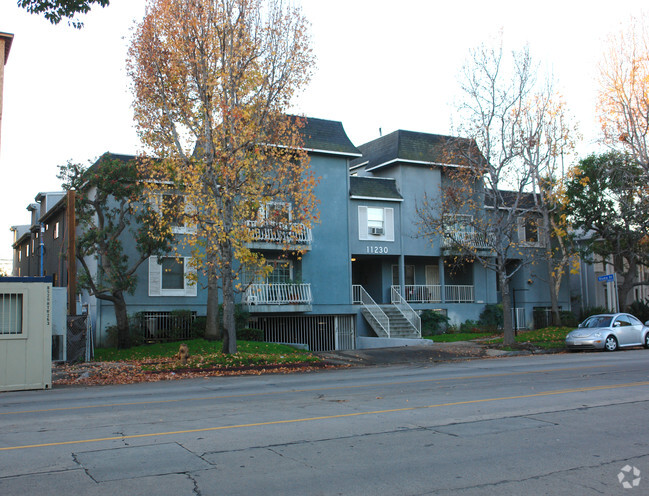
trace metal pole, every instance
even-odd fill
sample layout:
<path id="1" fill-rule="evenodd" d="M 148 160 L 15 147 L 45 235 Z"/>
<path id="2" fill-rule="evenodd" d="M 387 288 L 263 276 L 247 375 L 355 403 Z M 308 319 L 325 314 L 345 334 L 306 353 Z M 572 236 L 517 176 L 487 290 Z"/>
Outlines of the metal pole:
<path id="1" fill-rule="evenodd" d="M 617 276 L 616 272 L 613 273 L 614 277 L 613 282 L 615 290 L 615 292 L 616 312 L 620 312 L 619 291 L 617 280 Z"/>
<path id="2" fill-rule="evenodd" d="M 39 274 L 42 278 L 44 275 L 44 238 L 45 228 L 43 224 L 44 223 L 40 223 L 40 232 L 39 236 L 40 244 L 40 274 Z"/>

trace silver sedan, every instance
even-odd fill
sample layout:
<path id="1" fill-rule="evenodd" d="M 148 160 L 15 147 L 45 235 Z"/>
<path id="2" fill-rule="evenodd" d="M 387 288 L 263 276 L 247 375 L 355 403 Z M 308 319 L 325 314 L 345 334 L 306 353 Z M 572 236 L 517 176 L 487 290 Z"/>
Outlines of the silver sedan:
<path id="1" fill-rule="evenodd" d="M 649 349 L 649 328 L 634 316 L 626 313 L 617 313 L 613 314 L 602 314 L 589 317 L 566 336 L 566 345 L 569 350 L 586 349 L 603 349 L 607 351 L 614 351 L 622 347 L 641 346 Z"/>

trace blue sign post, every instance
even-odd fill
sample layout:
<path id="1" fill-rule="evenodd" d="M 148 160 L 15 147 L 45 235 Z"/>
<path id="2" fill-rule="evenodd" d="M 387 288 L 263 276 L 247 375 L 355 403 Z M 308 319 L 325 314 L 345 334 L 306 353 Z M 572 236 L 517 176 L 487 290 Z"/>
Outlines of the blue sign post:
<path id="1" fill-rule="evenodd" d="M 616 283 L 616 274 L 614 273 L 612 274 L 608 274 L 601 276 L 598 277 L 598 281 L 608 283 L 606 284 L 612 283 L 616 284 L 615 285 L 615 303 L 616 311 L 619 312 L 619 298 L 618 287 Z"/>

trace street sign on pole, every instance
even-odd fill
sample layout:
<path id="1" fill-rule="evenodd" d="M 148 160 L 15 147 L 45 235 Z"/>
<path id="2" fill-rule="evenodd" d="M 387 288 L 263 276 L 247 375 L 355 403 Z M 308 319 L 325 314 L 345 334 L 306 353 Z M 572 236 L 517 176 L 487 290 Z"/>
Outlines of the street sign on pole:
<path id="1" fill-rule="evenodd" d="M 612 294 L 615 299 L 615 306 L 616 312 L 620 312 L 619 297 L 619 289 L 616 283 L 616 277 L 615 273 L 611 274 L 608 274 L 598 277 L 598 281 L 603 282 L 610 283 L 614 283 L 615 293 Z"/>

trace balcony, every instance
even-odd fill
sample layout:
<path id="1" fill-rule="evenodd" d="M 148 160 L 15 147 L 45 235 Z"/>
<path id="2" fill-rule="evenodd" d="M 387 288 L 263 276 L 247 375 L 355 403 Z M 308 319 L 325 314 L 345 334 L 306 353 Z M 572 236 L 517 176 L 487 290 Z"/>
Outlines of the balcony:
<path id="1" fill-rule="evenodd" d="M 266 221 L 261 222 L 254 220 L 250 220 L 245 223 L 251 233 L 252 241 L 249 245 L 254 249 L 283 249 L 287 248 L 297 251 L 307 251 L 311 249 L 312 237 L 311 229 L 300 223 L 274 223 Z"/>
<path id="2" fill-rule="evenodd" d="M 488 234 L 471 230 L 453 230 L 445 232 L 442 238 L 442 248 L 447 249 L 452 249 L 458 245 L 465 247 L 470 247 L 479 250 L 491 250 L 491 248 L 494 244 L 494 240 L 493 236 Z"/>
<path id="3" fill-rule="evenodd" d="M 405 300 L 409 303 L 441 303 L 442 285 L 404 285 L 405 295 Z M 474 285 L 444 285 L 445 303 L 474 303 Z M 399 292 L 399 286 L 392 286 L 392 289 Z"/>
<path id="4" fill-rule="evenodd" d="M 304 312 L 312 310 L 312 299 L 310 283 L 302 283 L 298 284 L 288 283 L 281 283 L 277 284 L 252 284 L 244 291 L 243 298 L 243 303 L 248 306 L 248 311 L 252 313 L 273 312 Z"/>

